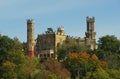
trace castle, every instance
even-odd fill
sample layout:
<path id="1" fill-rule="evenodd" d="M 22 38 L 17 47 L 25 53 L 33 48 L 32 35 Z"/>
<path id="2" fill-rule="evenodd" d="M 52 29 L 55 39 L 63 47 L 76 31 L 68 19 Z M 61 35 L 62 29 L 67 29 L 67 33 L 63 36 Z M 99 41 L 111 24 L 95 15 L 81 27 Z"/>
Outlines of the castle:
<path id="1" fill-rule="evenodd" d="M 36 41 L 34 38 L 34 20 L 30 19 L 28 19 L 27 22 L 27 51 L 29 55 L 29 56 L 34 57 L 34 55 L 38 56 L 40 58 L 56 58 L 57 56 L 56 57 L 57 47 L 60 47 L 58 46 L 62 45 L 63 41 L 67 40 L 69 37 L 66 35 L 63 27 L 58 27 L 57 31 L 55 33 L 55 30 L 54 32 L 52 28 L 48 28 L 46 32 L 44 33 L 46 34 L 40 34 L 38 35 Z M 96 38 L 96 33 L 94 29 L 95 27 L 94 25 L 95 19 L 93 16 L 92 18 L 86 17 L 87 27 L 87 32 L 85 32 L 85 36 L 86 35 L 84 39 L 77 38 L 76 41 L 76 42 L 80 44 L 83 43 L 91 49 L 93 49 L 91 50 L 97 49 Z"/>

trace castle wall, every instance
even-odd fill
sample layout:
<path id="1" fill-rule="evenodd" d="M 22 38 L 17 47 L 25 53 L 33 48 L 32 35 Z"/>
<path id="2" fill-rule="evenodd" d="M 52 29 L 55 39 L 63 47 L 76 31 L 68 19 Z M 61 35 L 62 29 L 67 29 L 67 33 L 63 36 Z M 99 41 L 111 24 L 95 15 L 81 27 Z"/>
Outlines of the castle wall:
<path id="1" fill-rule="evenodd" d="M 43 35 L 38 35 L 37 40 L 37 44 L 36 45 L 39 51 L 42 50 L 54 49 L 55 47 L 55 35 L 53 34 L 41 34 Z"/>
<path id="2" fill-rule="evenodd" d="M 44 57 L 46 57 L 46 53 L 47 55 L 48 56 L 52 56 L 53 57 L 54 55 L 55 58 L 55 53 L 57 50 L 56 51 L 57 47 L 58 47 L 62 44 L 65 39 L 66 41 L 66 35 L 63 34 L 65 33 L 59 33 L 58 31 L 58 33 L 46 31 L 46 34 L 44 34 L 38 35 L 37 39 L 36 48 L 36 52 L 39 56 L 39 57 L 43 56 L 43 51 L 45 55 Z M 54 54 L 53 56 L 53 52 L 51 55 L 51 49 L 54 53 Z"/>
<path id="3" fill-rule="evenodd" d="M 56 34 L 55 37 L 55 47 L 60 47 L 58 46 L 62 45 L 63 41 L 67 40 L 66 39 L 66 35 L 60 35 Z"/>

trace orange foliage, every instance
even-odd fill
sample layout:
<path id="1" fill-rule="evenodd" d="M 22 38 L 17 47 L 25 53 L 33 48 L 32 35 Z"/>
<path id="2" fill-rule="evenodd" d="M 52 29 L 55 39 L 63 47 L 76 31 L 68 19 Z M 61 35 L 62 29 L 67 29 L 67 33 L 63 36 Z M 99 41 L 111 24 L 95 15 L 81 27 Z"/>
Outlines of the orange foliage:
<path id="1" fill-rule="evenodd" d="M 97 54 L 93 54 L 91 57 L 92 59 L 99 60 L 97 56 L 95 55 Z"/>
<path id="2" fill-rule="evenodd" d="M 70 73 L 67 69 L 63 68 L 60 62 L 52 60 L 49 60 L 49 61 L 45 63 L 46 69 L 53 73 L 57 75 L 57 77 L 62 77 L 67 78 L 65 77 L 70 77 Z"/>
<path id="3" fill-rule="evenodd" d="M 78 53 L 71 53 L 68 55 L 72 58 L 77 58 L 78 57 Z"/>
<path id="4" fill-rule="evenodd" d="M 103 68 L 106 69 L 108 69 L 108 63 L 104 61 L 101 62 Z"/>
<path id="5" fill-rule="evenodd" d="M 87 59 L 91 56 L 87 53 L 85 52 L 82 52 L 81 54 L 80 52 L 80 56 L 83 58 Z"/>
<path id="6" fill-rule="evenodd" d="M 69 57 L 74 58 L 78 58 L 78 56 L 82 57 L 82 58 L 86 59 L 90 58 L 90 56 L 87 52 L 83 52 L 81 53 L 71 53 L 70 52 Z"/>
<path id="7" fill-rule="evenodd" d="M 69 57 L 74 58 L 78 58 L 78 56 L 82 57 L 83 59 L 87 59 L 91 57 L 91 58 L 95 60 L 99 60 L 99 59 L 96 55 L 96 54 L 91 55 L 86 52 L 78 53 L 73 52 L 75 53 L 71 53 L 70 52 Z"/>

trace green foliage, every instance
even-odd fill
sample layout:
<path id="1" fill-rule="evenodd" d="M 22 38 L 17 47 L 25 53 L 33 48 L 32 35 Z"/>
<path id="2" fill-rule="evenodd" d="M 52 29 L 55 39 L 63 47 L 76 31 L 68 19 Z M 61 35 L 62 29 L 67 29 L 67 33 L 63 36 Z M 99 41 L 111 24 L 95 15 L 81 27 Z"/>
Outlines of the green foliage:
<path id="1" fill-rule="evenodd" d="M 27 50 L 27 43 L 25 42 L 22 43 L 24 53 L 27 55 L 28 55 Z"/>
<path id="2" fill-rule="evenodd" d="M 93 74 L 92 73 L 93 77 L 92 79 L 110 79 L 109 75 L 106 71 L 101 68 L 97 69 Z"/>
<path id="3" fill-rule="evenodd" d="M 108 67 L 111 69 L 119 69 L 120 65 L 120 54 L 110 54 L 112 55 L 107 55 L 105 58 L 108 63 Z M 114 63 L 114 64 L 113 65 L 113 63 Z"/>
<path id="4" fill-rule="evenodd" d="M 119 52 L 120 43 L 118 39 L 114 36 L 105 36 L 99 39 L 99 49 L 92 51 L 88 50 L 88 48 L 81 44 L 77 44 L 75 40 L 73 39 L 69 39 L 64 42 L 62 46 L 58 48 L 58 59 L 63 61 L 61 63 L 57 61 L 53 60 L 47 60 L 42 63 L 41 64 L 39 59 L 34 57 L 35 58 L 28 57 L 22 49 L 26 47 L 26 43 L 21 44 L 17 38 L 12 39 L 7 36 L 4 36 L 0 35 L 0 79 L 43 79 L 70 79 L 70 74 L 72 78 L 87 79 L 120 79 L 120 62 L 120 50 Z M 88 51 L 88 53 L 87 53 L 83 51 Z M 78 52 L 78 53 L 76 53 L 74 52 Z M 81 53 L 79 53 L 79 52 L 83 52 Z"/>
<path id="5" fill-rule="evenodd" d="M 91 55 L 85 52 L 81 53 L 71 53 L 69 54 L 64 62 L 65 67 L 71 72 L 71 74 L 72 78 L 76 78 L 78 75 L 80 79 L 81 77 L 81 79 L 86 76 L 86 73 L 89 72 L 94 72 L 98 69 L 102 67 L 100 60 L 99 60 L 95 54 Z"/>
<path id="6" fill-rule="evenodd" d="M 61 79 L 68 78 L 70 77 L 70 75 L 69 71 L 64 68 L 61 64 L 60 62 L 53 60 L 49 59 L 51 60 L 49 60 L 45 62 L 44 63 L 45 69 L 49 71 L 57 76 L 57 78 L 63 78 Z"/>
<path id="7" fill-rule="evenodd" d="M 12 51 L 17 52 L 22 52 L 23 51 L 23 47 L 22 43 L 20 43 L 17 37 L 14 37 L 13 42 L 14 46 L 13 44 Z"/>
<path id="8" fill-rule="evenodd" d="M 108 64 L 108 68 L 111 69 L 119 69 L 120 63 L 119 64 L 120 60 L 120 54 L 118 53 L 112 53 L 109 51 L 105 51 L 101 49 L 98 49 L 94 51 L 91 51 L 92 55 L 93 53 L 97 55 L 101 61 L 106 61 Z M 114 63 L 114 64 L 113 65 L 113 63 Z"/>
<path id="9" fill-rule="evenodd" d="M 4 49 L 5 50 L 11 50 L 11 49 L 14 45 L 13 40 L 11 39 L 7 36 L 0 36 L 0 50 Z"/>
<path id="10" fill-rule="evenodd" d="M 70 73 L 64 68 L 62 67 L 61 63 L 60 63 L 56 61 L 50 61 L 53 62 L 51 65 L 49 65 L 50 63 L 51 62 L 46 62 L 46 64 L 40 64 L 39 59 L 35 57 L 32 58 L 26 55 L 22 49 L 24 48 L 22 47 L 26 45 L 21 43 L 20 43 L 18 39 L 16 38 L 12 39 L 7 36 L 4 36 L 0 35 L 0 79 L 9 79 L 7 78 L 12 79 L 56 79 L 60 78 L 60 77 L 65 79 L 66 77 L 70 77 Z M 48 70 L 46 67 L 46 66 L 50 68 Z"/>
<path id="11" fill-rule="evenodd" d="M 22 51 L 22 45 L 18 40 L 17 38 L 12 39 L 6 36 L 1 36 L 0 39 L 0 62 L 3 63 L 4 61 L 8 61 L 12 62 L 16 64 L 20 64 L 18 63 L 22 62 L 22 58 L 24 54 Z"/>
<path id="12" fill-rule="evenodd" d="M 24 60 L 24 53 L 22 51 L 22 45 L 17 38 L 12 39 L 7 36 L 0 36 L 0 68 L 1 68 L 5 69 L 6 66 L 6 69 L 6 70 L 10 68 L 8 67 L 14 68 L 12 69 L 7 71 L 8 72 L 3 72 L 1 71 L 5 71 L 4 70 L 0 70 L 4 76 L 5 74 L 6 74 L 10 76 L 9 72 L 10 74 L 11 72 L 11 77 L 12 77 L 12 74 L 14 77 L 14 73 L 16 78 L 18 76 L 17 72 L 18 74 L 17 70 L 19 70 L 20 65 L 23 64 Z M 0 79 L 2 78 L 2 76 L 0 76 Z M 5 76 L 4 77 L 5 79 L 8 79 L 6 78 L 5 77 Z M 13 79 L 15 78 L 11 78 L 12 79 Z M 9 79 L 10 77 L 8 77 Z"/>
<path id="13" fill-rule="evenodd" d="M 49 78 L 47 79 L 58 79 L 55 74 L 52 74 L 48 76 Z"/>
<path id="14" fill-rule="evenodd" d="M 120 69 L 116 70 L 117 69 L 112 69 L 108 70 L 109 75 L 110 73 L 110 78 L 113 79 L 120 79 Z"/>
<path id="15" fill-rule="evenodd" d="M 120 45 L 120 41 L 116 38 L 118 37 L 116 37 L 112 35 L 112 36 L 107 35 L 102 37 L 98 40 L 98 44 L 99 46 L 98 47 L 103 50 L 106 51 L 114 52 L 114 53 L 119 51 Z"/>
<path id="16" fill-rule="evenodd" d="M 61 47 L 60 47 L 57 49 L 58 51 L 57 50 L 58 54 L 58 60 L 62 60 L 62 61 L 66 58 L 67 54 L 69 54 L 71 52 L 83 52 L 88 50 L 88 46 L 87 48 L 84 44 L 78 44 L 75 39 L 70 38 L 65 41 L 64 42 Z"/>
<path id="17" fill-rule="evenodd" d="M 111 79 L 111 78 L 107 72 L 101 68 L 99 68 L 94 72 L 87 72 L 85 77 L 82 78 L 84 79 Z"/>
<path id="18" fill-rule="evenodd" d="M 0 72 L 1 76 L 0 74 L 0 79 L 9 79 L 7 78 L 12 79 L 17 79 L 17 72 L 16 74 L 15 69 L 17 66 L 13 63 L 9 61 L 5 61 L 4 64 L 3 62 L 1 67 L 0 65 Z"/>
<path id="19" fill-rule="evenodd" d="M 119 75 L 118 77 L 120 64 L 119 61 L 120 63 L 120 55 L 119 51 L 120 53 L 119 47 L 120 49 L 120 42 L 115 36 L 111 36 L 107 35 L 108 36 L 104 36 L 99 39 L 98 44 L 99 48 L 98 49 L 91 51 L 93 50 L 83 50 L 87 47 L 80 48 L 78 44 L 75 44 L 74 40 L 70 39 L 72 40 L 65 41 L 65 42 L 62 47 L 57 51 L 59 51 L 58 56 L 59 54 L 58 58 L 60 56 L 61 59 L 65 59 L 63 61 L 63 63 L 65 66 L 71 73 L 72 78 L 77 78 L 77 77 L 81 79 L 119 79 Z M 81 54 L 79 55 L 80 54 L 73 55 L 73 54 L 71 55 L 72 57 L 69 56 L 70 52 L 80 52 L 82 51 L 88 51 L 89 55 L 88 55 L 84 53 L 85 54 Z M 76 46 L 78 47 L 75 47 Z M 77 56 L 78 55 L 80 56 Z"/>

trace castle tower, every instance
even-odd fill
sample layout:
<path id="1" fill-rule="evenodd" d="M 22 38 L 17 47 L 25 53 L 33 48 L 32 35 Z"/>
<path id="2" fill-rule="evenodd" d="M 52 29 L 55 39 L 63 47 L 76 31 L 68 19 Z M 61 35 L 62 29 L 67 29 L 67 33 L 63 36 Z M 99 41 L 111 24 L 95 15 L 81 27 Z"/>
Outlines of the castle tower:
<path id="1" fill-rule="evenodd" d="M 27 50 L 30 57 L 34 57 L 34 48 L 35 44 L 34 37 L 34 20 L 32 19 L 28 19 L 27 22 Z"/>
<path id="2" fill-rule="evenodd" d="M 94 28 L 96 27 L 94 25 L 95 19 L 93 16 L 92 18 L 86 17 L 87 28 L 87 32 L 84 34 L 86 34 L 85 41 L 86 46 L 87 46 L 91 47 L 89 48 L 93 50 L 96 49 L 97 49 L 96 40 L 96 33 Z"/>

